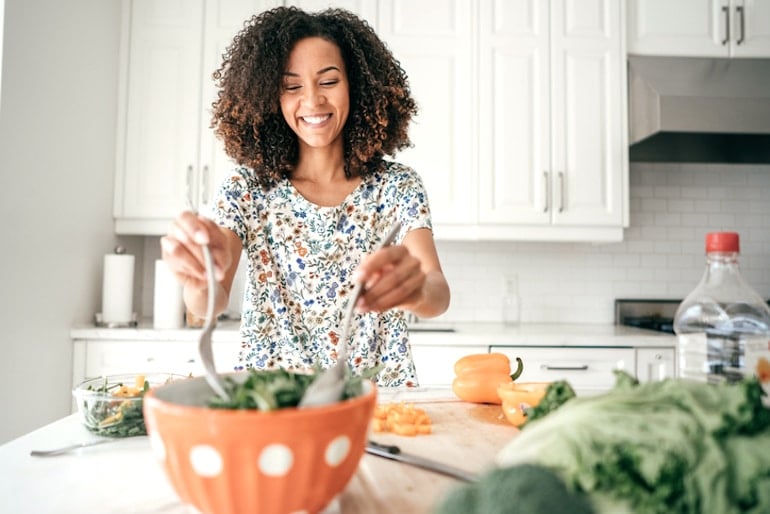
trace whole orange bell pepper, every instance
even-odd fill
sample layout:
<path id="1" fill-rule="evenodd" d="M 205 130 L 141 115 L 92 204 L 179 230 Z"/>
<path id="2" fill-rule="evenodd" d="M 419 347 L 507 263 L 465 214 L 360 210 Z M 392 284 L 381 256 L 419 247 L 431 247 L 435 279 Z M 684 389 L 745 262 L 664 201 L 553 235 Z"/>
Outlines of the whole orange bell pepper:
<path id="1" fill-rule="evenodd" d="M 523 370 L 523 361 L 517 357 L 517 370 L 511 374 L 510 359 L 502 353 L 485 353 L 483 354 L 473 354 L 462 357 L 454 364 L 455 378 L 452 384 L 452 389 L 456 396 L 465 401 L 476 403 L 485 403 L 500 404 L 501 400 L 497 392 L 497 388 L 501 384 L 511 383 L 519 377 Z"/>

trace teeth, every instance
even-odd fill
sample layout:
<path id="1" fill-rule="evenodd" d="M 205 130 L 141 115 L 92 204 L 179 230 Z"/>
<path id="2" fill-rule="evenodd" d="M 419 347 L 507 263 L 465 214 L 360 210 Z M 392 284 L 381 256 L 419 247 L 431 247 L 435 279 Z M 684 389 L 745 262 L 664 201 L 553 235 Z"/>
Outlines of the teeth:
<path id="1" fill-rule="evenodd" d="M 330 115 L 328 113 L 327 115 L 313 116 L 308 116 L 302 117 L 303 121 L 310 124 L 319 124 L 328 119 L 329 119 Z"/>

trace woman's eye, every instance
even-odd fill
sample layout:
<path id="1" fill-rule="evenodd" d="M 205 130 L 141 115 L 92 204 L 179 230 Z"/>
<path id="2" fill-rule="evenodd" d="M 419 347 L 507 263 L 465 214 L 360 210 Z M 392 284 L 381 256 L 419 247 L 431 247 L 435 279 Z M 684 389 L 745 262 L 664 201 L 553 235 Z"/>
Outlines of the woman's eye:
<path id="1" fill-rule="evenodd" d="M 339 83 L 339 80 L 335 79 L 331 79 L 333 80 L 329 80 L 323 81 L 320 83 L 321 85 L 326 87 L 333 86 Z"/>
<path id="2" fill-rule="evenodd" d="M 300 85 L 292 84 L 285 84 L 282 88 L 286 91 L 294 91 L 300 89 L 301 86 Z"/>

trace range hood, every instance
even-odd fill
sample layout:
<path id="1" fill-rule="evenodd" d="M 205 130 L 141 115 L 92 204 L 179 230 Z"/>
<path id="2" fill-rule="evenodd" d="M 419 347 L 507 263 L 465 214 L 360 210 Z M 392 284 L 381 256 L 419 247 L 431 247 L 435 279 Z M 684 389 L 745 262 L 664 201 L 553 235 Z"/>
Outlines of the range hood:
<path id="1" fill-rule="evenodd" d="M 733 59 L 628 56 L 630 161 L 675 162 L 770 163 L 770 59 Z"/>

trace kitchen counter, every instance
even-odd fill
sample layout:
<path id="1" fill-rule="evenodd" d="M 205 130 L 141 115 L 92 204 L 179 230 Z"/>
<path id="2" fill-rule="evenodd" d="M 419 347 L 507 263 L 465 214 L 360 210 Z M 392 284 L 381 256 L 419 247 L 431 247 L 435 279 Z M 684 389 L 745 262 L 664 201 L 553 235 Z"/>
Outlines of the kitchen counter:
<path id="1" fill-rule="evenodd" d="M 454 323 L 425 321 L 415 324 L 410 334 L 412 344 L 416 346 L 494 346 L 498 345 L 525 346 L 633 347 L 674 347 L 675 335 L 613 324 L 531 323 L 508 325 L 500 323 Z M 103 341 L 118 340 L 170 342 L 191 342 L 197 340 L 199 329 L 153 329 L 151 320 L 142 320 L 136 328 L 102 328 L 87 324 L 73 327 L 70 335 L 73 340 L 98 340 Z M 213 341 L 238 342 L 239 321 L 222 321 L 213 334 Z"/>
<path id="2" fill-rule="evenodd" d="M 147 437 L 129 438 L 55 457 L 30 457 L 31 449 L 45 449 L 98 439 L 81 425 L 76 415 L 71 415 L 10 442 L 0 447 L 0 495 L 3 499 L 3 512 L 69 514 L 97 513 L 164 514 L 193 514 L 195 510 L 181 503 L 153 455 Z M 403 437 L 390 434 L 375 434 L 372 439 L 387 444 L 396 444 L 404 451 L 446 462 L 473 472 L 480 472 L 491 467 L 495 454 L 519 432 L 503 419 L 498 406 L 470 404 L 457 401 L 448 390 L 436 389 L 415 390 L 382 390 L 379 402 L 413 401 L 426 410 L 433 422 L 433 434 L 414 437 Z M 329 505 L 324 514 L 396 513 L 429 514 L 448 490 L 460 483 L 450 478 L 371 455 L 365 454 L 356 473 L 343 492 Z"/>

